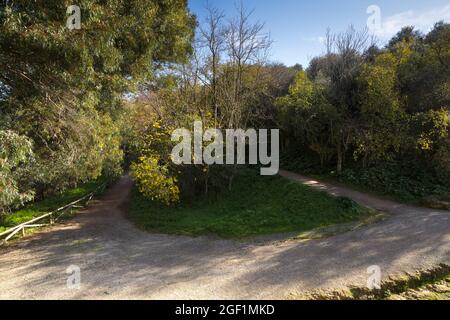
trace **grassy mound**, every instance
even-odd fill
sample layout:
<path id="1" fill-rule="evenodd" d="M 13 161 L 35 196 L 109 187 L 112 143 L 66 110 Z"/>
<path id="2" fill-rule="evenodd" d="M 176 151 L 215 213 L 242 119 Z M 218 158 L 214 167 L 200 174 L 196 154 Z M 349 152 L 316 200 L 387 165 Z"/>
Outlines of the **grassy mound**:
<path id="1" fill-rule="evenodd" d="M 138 226 L 146 230 L 153 232 L 192 236 L 209 235 L 214 235 L 224 238 L 241 238 L 287 232 L 301 232 L 336 224 L 347 223 L 367 217 L 371 212 L 348 199 L 344 198 L 335 198 L 327 194 L 277 176 L 270 177 L 258 175 L 254 170 L 242 170 L 236 178 L 232 191 L 226 192 L 197 202 L 192 205 L 181 205 L 177 207 L 166 207 L 146 199 L 135 190 L 133 194 L 129 212 L 130 219 Z"/>

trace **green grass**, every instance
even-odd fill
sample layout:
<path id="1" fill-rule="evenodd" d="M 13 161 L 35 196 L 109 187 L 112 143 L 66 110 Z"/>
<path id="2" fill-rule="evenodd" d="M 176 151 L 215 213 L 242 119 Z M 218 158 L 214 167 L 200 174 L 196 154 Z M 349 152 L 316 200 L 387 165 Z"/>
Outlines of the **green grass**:
<path id="1" fill-rule="evenodd" d="M 155 203 L 146 199 L 135 190 L 133 194 L 129 212 L 130 219 L 140 228 L 153 232 L 192 236 L 213 235 L 225 238 L 242 238 L 279 233 L 307 231 L 336 224 L 347 223 L 367 217 L 372 212 L 345 198 L 335 198 L 327 194 L 277 176 L 269 177 L 259 176 L 256 171 L 248 170 L 243 170 L 236 178 L 232 191 L 223 193 L 195 203 L 191 205 L 181 205 L 177 207 L 166 207 Z"/>
<path id="2" fill-rule="evenodd" d="M 291 294 L 288 299 L 297 300 L 448 300 L 450 297 L 450 266 L 448 263 L 426 270 L 422 270 L 412 274 L 411 273 L 398 276 L 392 277 L 387 280 L 382 282 L 380 289 L 371 290 L 365 287 L 350 287 L 346 289 L 326 291 L 322 290 L 318 290 L 296 294 Z"/>
<path id="3" fill-rule="evenodd" d="M 76 188 L 70 189 L 61 194 L 49 197 L 41 201 L 30 204 L 20 210 L 7 215 L 0 223 L 0 233 L 10 228 L 52 211 L 79 199 L 95 190 L 101 185 L 107 181 L 103 179 L 98 179 L 98 180 L 83 184 Z"/>

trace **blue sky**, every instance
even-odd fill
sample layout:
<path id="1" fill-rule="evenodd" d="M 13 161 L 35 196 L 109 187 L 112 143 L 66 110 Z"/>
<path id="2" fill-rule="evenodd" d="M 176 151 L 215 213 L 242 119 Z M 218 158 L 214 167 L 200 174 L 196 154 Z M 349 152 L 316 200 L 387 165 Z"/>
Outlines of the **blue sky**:
<path id="1" fill-rule="evenodd" d="M 381 24 L 377 34 L 380 43 L 384 43 L 403 26 L 414 25 L 422 31 L 426 31 L 437 21 L 442 20 L 450 22 L 450 2 L 445 0 L 313 0 L 243 0 L 244 5 L 250 9 L 254 9 L 253 19 L 265 23 L 266 31 L 270 33 L 274 43 L 271 56 L 272 60 L 282 62 L 288 65 L 299 63 L 306 66 L 311 58 L 323 52 L 323 37 L 328 27 L 334 32 L 344 31 L 351 23 L 358 29 L 364 28 L 370 15 L 367 12 L 367 8 L 372 5 L 376 5 L 380 8 L 381 18 Z M 232 16 L 238 2 L 234 0 L 189 0 L 189 6 L 192 12 L 197 15 L 201 24 L 205 13 L 204 9 L 207 1 L 213 6 L 223 10 L 228 17 Z"/>

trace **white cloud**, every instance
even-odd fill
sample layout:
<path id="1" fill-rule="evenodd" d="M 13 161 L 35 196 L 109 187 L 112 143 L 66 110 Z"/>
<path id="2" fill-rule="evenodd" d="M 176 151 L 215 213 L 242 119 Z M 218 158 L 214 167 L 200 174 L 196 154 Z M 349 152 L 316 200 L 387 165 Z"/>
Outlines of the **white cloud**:
<path id="1" fill-rule="evenodd" d="M 393 36 L 405 26 L 415 26 L 419 30 L 423 32 L 429 31 L 435 23 L 442 20 L 447 22 L 450 21 L 450 5 L 447 6 L 436 8 L 421 12 L 411 10 L 390 16 L 386 18 L 382 17 L 381 28 L 375 31 L 375 35 L 384 40 Z"/>

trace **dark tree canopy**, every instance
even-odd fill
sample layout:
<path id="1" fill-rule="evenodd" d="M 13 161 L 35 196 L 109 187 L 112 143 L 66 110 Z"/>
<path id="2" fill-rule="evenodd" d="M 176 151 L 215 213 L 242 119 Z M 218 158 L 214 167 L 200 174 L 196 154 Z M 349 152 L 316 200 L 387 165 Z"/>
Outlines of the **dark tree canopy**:
<path id="1" fill-rule="evenodd" d="M 410 43 L 422 40 L 423 36 L 420 31 L 414 29 L 416 28 L 412 26 L 406 26 L 408 27 L 404 27 L 389 41 L 388 46 L 388 48 L 393 48 L 397 44 L 402 42 L 406 42 Z"/>
<path id="2" fill-rule="evenodd" d="M 120 141 L 115 120 L 121 111 L 124 95 L 136 91 L 140 83 L 152 80 L 155 70 L 165 64 L 185 62 L 192 50 L 191 46 L 196 23 L 195 18 L 187 9 L 187 0 L 116 0 L 112 1 L 82 0 L 76 2 L 81 12 L 81 28 L 72 30 L 66 25 L 71 12 L 67 13 L 72 1 L 52 0 L 1 0 L 0 5 L 0 130 L 12 130 L 31 139 L 36 157 L 35 175 L 30 174 L 28 182 L 43 192 L 47 189 L 60 189 L 81 180 L 87 180 L 112 171 L 117 173 L 121 163 Z"/>
<path id="3" fill-rule="evenodd" d="M 130 90 L 136 82 L 150 78 L 155 64 L 182 61 L 190 51 L 195 21 L 186 8 L 187 0 L 133 1 L 107 1 L 84 0 L 79 2 L 81 10 L 81 30 L 69 30 L 66 26 L 68 1 L 53 0 L 39 1 L 18 0 L 20 1 L 3 1 L 0 14 L 1 23 L 0 36 L 0 78 L 2 85 L 10 88 L 10 103 L 20 104 L 29 99 L 41 98 L 52 91 L 61 90 L 70 91 L 74 94 L 84 94 L 88 91 L 95 91 L 101 109 L 113 107 L 114 95 Z"/>

